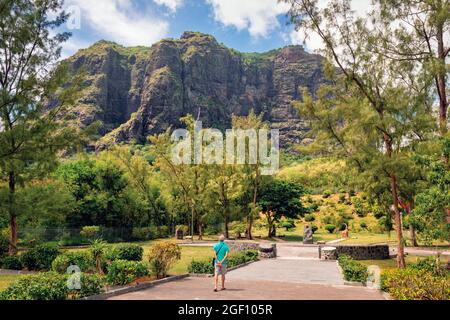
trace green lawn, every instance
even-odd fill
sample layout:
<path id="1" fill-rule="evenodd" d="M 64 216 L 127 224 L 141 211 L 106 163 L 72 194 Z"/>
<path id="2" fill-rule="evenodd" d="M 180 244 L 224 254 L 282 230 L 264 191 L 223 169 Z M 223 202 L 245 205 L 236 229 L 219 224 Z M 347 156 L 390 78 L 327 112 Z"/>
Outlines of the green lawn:
<path id="1" fill-rule="evenodd" d="M 0 291 L 2 291 L 6 289 L 9 285 L 17 280 L 22 275 L 0 275 Z"/>

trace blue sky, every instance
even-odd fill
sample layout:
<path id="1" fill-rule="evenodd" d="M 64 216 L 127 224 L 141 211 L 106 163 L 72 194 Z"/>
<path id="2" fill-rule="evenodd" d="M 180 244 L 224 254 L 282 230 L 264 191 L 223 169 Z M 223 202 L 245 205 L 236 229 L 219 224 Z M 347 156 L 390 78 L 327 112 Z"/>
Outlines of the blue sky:
<path id="1" fill-rule="evenodd" d="M 80 48 L 84 48 L 101 39 L 113 41 L 126 46 L 141 45 L 149 46 L 164 38 L 179 38 L 184 31 L 198 31 L 210 34 L 229 47 L 245 52 L 262 52 L 292 44 L 303 44 L 305 36 L 295 31 L 292 25 L 288 25 L 287 11 L 289 6 L 276 0 L 94 0 L 66 0 L 65 6 L 67 11 L 72 12 L 72 17 L 66 27 L 74 36 L 64 45 L 63 56 L 66 57 L 74 53 Z M 320 41 L 314 37 L 310 37 L 306 43 L 307 50 L 312 51 L 321 47 Z M 366 8 L 370 0 L 354 0 L 356 11 Z M 324 4 L 328 0 L 319 0 Z"/>

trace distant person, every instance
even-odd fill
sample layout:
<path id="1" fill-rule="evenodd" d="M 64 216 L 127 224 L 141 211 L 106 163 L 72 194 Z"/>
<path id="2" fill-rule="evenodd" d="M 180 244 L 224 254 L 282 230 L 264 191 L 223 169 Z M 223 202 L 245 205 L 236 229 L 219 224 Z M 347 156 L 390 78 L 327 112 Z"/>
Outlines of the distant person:
<path id="1" fill-rule="evenodd" d="M 219 238 L 219 242 L 213 246 L 214 254 L 214 258 L 213 260 L 215 272 L 214 279 L 214 292 L 218 292 L 218 278 L 220 274 L 222 278 L 222 290 L 226 290 L 225 285 L 225 276 L 227 272 L 227 265 L 229 254 L 229 248 L 225 241 L 225 237 L 222 233 Z"/>

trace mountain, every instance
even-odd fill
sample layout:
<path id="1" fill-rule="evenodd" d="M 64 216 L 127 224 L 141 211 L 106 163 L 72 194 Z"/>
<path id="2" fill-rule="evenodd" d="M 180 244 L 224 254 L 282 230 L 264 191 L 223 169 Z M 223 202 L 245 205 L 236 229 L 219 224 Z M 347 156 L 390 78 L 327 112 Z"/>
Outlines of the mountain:
<path id="1" fill-rule="evenodd" d="M 264 53 L 240 53 L 219 43 L 212 36 L 195 32 L 185 32 L 180 39 L 165 39 L 149 47 L 124 47 L 111 42 L 101 41 L 86 49 L 81 50 L 67 60 L 73 73 L 84 69 L 85 75 L 81 97 L 78 101 L 75 116 L 81 126 L 86 126 L 99 120 L 102 124 L 99 130 L 100 138 L 95 148 L 103 149 L 110 145 L 123 142 L 145 143 L 149 135 L 164 131 L 169 127 L 176 128 L 180 127 L 179 119 L 189 113 L 203 121 L 203 126 L 223 129 L 230 128 L 231 114 L 246 115 L 252 108 L 258 114 L 263 113 L 265 120 L 270 121 L 272 128 L 280 129 L 282 145 L 301 142 L 308 127 L 301 120 L 291 106 L 291 100 L 299 98 L 299 87 L 307 87 L 313 93 L 323 81 L 323 57 L 308 53 L 300 46 L 290 46 Z"/>

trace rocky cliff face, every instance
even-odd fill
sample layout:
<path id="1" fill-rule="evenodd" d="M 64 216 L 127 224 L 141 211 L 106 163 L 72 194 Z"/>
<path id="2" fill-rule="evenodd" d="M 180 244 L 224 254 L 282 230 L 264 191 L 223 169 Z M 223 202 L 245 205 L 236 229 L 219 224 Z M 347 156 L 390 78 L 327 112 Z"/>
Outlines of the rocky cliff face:
<path id="1" fill-rule="evenodd" d="M 178 40 L 169 39 L 163 40 L 149 48 L 143 47 L 126 48 L 113 43 L 101 41 L 87 49 L 81 50 L 68 60 L 74 72 L 84 70 L 86 78 L 78 105 L 76 117 L 81 125 L 85 126 L 99 120 L 102 124 L 99 132 L 102 137 L 97 143 L 97 148 L 104 148 L 110 145 L 122 142 L 145 143 L 149 135 L 165 131 L 168 127 L 176 128 L 180 126 L 179 119 L 189 113 L 203 121 L 204 127 L 229 128 L 232 114 L 245 115 L 252 109 L 257 113 L 264 113 L 265 120 L 271 121 L 272 127 L 280 129 L 282 145 L 300 142 L 307 128 L 291 107 L 291 100 L 299 98 L 299 87 L 308 87 L 313 93 L 323 80 L 322 57 L 305 52 L 301 46 L 291 46 L 261 54 L 243 54 L 227 48 L 216 41 L 212 36 L 193 32 L 187 32 Z"/>

